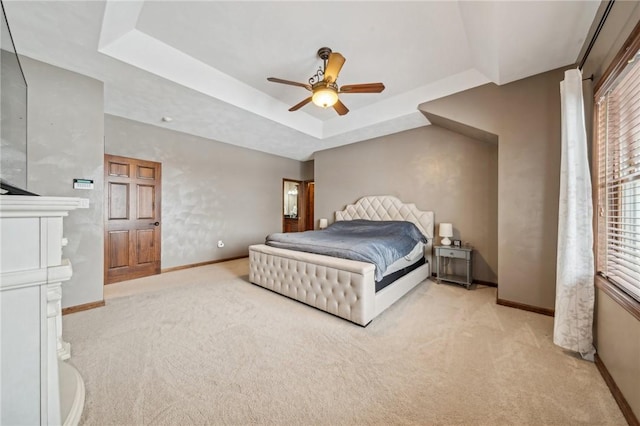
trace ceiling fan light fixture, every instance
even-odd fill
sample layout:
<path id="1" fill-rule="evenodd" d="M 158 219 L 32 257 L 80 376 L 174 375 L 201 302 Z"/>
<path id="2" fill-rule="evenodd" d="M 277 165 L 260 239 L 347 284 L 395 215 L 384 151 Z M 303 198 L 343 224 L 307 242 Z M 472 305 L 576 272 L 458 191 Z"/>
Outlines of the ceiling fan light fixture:
<path id="1" fill-rule="evenodd" d="M 338 95 L 336 90 L 333 87 L 330 86 L 326 87 L 321 87 L 314 90 L 312 97 L 312 102 L 316 105 L 320 107 L 325 108 L 331 107 L 337 103 L 338 99 Z"/>
<path id="2" fill-rule="evenodd" d="M 308 84 L 299 82 L 272 77 L 266 79 L 271 82 L 302 87 L 311 92 L 311 96 L 307 97 L 289 109 L 290 112 L 297 111 L 306 105 L 311 102 L 315 105 L 326 109 L 332 107 L 341 117 L 350 111 L 340 100 L 338 94 L 345 93 L 381 93 L 385 88 L 384 84 L 380 83 L 352 84 L 339 87 L 337 83 L 338 76 L 346 60 L 339 52 L 333 52 L 329 47 L 323 47 L 318 50 L 318 56 L 323 62 L 323 66 L 319 67 L 315 75 L 308 79 Z"/>

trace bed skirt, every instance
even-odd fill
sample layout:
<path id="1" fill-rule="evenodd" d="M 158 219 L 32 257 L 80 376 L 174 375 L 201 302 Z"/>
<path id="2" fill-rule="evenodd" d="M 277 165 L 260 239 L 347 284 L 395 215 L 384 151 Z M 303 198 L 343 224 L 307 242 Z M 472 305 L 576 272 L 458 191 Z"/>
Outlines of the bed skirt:
<path id="1" fill-rule="evenodd" d="M 261 244 L 249 246 L 249 259 L 250 263 L 249 280 L 253 283 L 360 325 L 365 326 L 374 318 L 429 276 L 430 267 L 428 263 L 418 268 L 376 293 L 374 276 L 375 266 L 368 263 L 316 254 L 282 249 Z"/>

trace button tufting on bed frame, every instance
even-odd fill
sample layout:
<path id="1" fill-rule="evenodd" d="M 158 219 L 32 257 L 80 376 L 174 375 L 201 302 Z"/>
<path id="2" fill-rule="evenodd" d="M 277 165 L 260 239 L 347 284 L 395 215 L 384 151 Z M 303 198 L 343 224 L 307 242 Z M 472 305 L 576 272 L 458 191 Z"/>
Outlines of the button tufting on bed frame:
<path id="1" fill-rule="evenodd" d="M 374 313 L 373 304 L 361 304 L 363 293 L 368 291 L 374 296 L 375 288 L 364 288 L 365 277 L 372 278 L 375 266 L 362 262 L 347 261 L 328 257 L 325 265 L 320 265 L 304 262 L 305 255 L 313 259 L 314 255 L 307 253 L 300 253 L 300 259 L 293 260 L 277 256 L 283 250 L 264 245 L 250 246 L 250 281 L 271 290 L 359 324 L 363 325 L 369 322 Z M 345 263 L 351 265 L 355 263 L 360 265 L 350 271 L 341 270 Z M 304 279 L 295 278 L 291 271 L 305 272 Z"/>
<path id="2" fill-rule="evenodd" d="M 390 196 L 369 196 L 361 198 L 356 204 L 349 205 L 342 211 L 336 211 L 336 220 L 352 220 L 357 219 L 380 220 L 403 220 L 412 222 L 416 224 L 423 234 L 429 236 L 430 234 L 427 228 L 431 222 L 432 212 L 419 211 L 414 204 L 406 204 L 397 198 Z"/>

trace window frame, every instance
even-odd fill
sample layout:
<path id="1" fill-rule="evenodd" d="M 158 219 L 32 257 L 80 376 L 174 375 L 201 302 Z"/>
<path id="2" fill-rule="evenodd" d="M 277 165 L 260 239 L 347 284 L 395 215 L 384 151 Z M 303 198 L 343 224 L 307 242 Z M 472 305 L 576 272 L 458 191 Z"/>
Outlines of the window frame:
<path id="1" fill-rule="evenodd" d="M 600 185 L 599 179 L 600 173 L 598 129 L 598 109 L 597 104 L 599 100 L 622 72 L 630 59 L 640 50 L 640 21 L 629 36 L 607 69 L 594 87 L 593 108 L 593 169 L 592 180 L 594 191 L 594 227 L 595 234 L 594 243 L 594 253 L 597 258 L 600 254 L 600 237 L 598 233 Z M 633 316 L 640 321 L 640 302 L 628 293 L 620 286 L 597 272 L 598 261 L 596 261 L 595 286 L 609 296 Z"/>

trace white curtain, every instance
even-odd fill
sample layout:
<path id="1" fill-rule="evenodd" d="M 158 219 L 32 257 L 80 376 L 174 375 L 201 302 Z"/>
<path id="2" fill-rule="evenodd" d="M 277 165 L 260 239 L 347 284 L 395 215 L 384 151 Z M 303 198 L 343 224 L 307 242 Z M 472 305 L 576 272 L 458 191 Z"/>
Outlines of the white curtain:
<path id="1" fill-rule="evenodd" d="M 582 72 L 576 68 L 565 72 L 565 80 L 561 82 L 562 144 L 558 230 L 556 290 L 554 330 L 554 343 L 564 348 L 581 354 L 583 358 L 593 360 L 594 351 L 592 331 L 594 304 L 594 259 L 592 249 L 593 239 L 592 218 L 593 214 L 591 178 L 589 168 L 582 86 Z"/>

